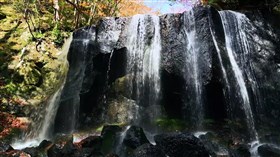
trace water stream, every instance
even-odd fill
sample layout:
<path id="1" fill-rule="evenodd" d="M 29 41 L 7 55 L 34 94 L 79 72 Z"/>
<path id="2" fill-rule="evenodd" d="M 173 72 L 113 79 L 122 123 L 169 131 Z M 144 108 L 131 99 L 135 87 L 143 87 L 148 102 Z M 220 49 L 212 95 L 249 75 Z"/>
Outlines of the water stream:
<path id="1" fill-rule="evenodd" d="M 252 112 L 250 100 L 242 70 L 244 64 L 246 64 L 246 55 L 251 52 L 247 49 L 248 45 L 245 30 L 246 21 L 247 17 L 243 14 L 231 11 L 221 11 L 219 13 L 221 17 L 224 29 L 225 34 L 226 48 L 229 59 L 234 76 L 237 84 L 238 90 L 238 95 L 237 95 L 242 101 L 242 106 L 246 116 L 246 120 L 252 140 L 252 141 L 257 140 L 258 140 L 258 136 L 257 132 L 255 128 L 255 124 L 253 114 Z M 241 63 L 238 66 L 237 58 L 240 58 L 239 59 Z"/>
<path id="2" fill-rule="evenodd" d="M 30 131 L 24 134 L 23 138 L 11 144 L 13 148 L 18 149 L 23 149 L 27 147 L 30 147 L 37 146 L 44 140 L 50 140 L 52 137 L 54 122 L 57 111 L 60 101 L 60 97 L 65 84 L 66 77 L 68 69 L 68 67 L 67 54 L 70 47 L 70 45 L 72 41 L 72 34 L 71 36 L 65 43 L 62 50 L 58 55 L 57 53 L 58 59 L 61 63 L 61 67 L 60 71 L 61 77 L 59 84 L 59 86 L 53 95 L 51 95 L 46 104 L 46 106 L 43 110 L 38 113 L 39 118 L 35 120 Z M 39 116 L 43 115 L 43 117 L 42 118 Z"/>
<path id="3" fill-rule="evenodd" d="M 144 109 L 153 106 L 158 106 L 160 94 L 160 75 L 159 77 L 160 60 L 161 42 L 159 18 L 158 16 L 146 15 L 137 15 L 133 16 L 127 30 L 127 33 L 129 37 L 126 44 L 127 44 L 128 53 L 127 56 L 128 60 L 127 69 L 127 74 L 131 76 L 128 85 L 131 97 L 135 100 L 140 109 Z M 159 111 L 161 110 L 156 108 L 152 110 L 152 112 L 144 116 L 153 116 L 146 119 L 148 123 L 153 121 L 160 115 Z M 140 121 L 143 121 L 144 115 L 138 111 L 134 118 L 134 123 L 138 125 L 142 125 Z"/>
<path id="4" fill-rule="evenodd" d="M 186 74 L 187 88 L 194 92 L 193 94 L 189 93 L 187 93 L 192 95 L 191 102 L 189 102 L 191 106 L 192 113 L 191 114 L 191 118 L 194 122 L 197 128 L 198 129 L 202 129 L 202 124 L 204 117 L 204 110 L 202 98 L 202 83 L 199 71 L 198 62 L 199 48 L 199 44 L 196 38 L 197 33 L 196 30 L 195 18 L 193 10 L 190 10 L 184 14 L 185 32 L 187 39 L 186 61 Z"/>

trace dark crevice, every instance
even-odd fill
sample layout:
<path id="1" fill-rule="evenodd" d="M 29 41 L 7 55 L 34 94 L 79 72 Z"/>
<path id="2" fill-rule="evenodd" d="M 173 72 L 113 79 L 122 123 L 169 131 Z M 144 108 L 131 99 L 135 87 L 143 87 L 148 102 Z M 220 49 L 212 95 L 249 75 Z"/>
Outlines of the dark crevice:
<path id="1" fill-rule="evenodd" d="M 161 74 L 162 94 L 162 103 L 168 116 L 174 118 L 182 118 L 182 114 L 183 103 L 184 105 L 183 99 L 184 95 L 182 94 L 184 90 L 185 84 L 184 78 L 182 78 L 173 74 L 171 74 L 164 70 Z"/>

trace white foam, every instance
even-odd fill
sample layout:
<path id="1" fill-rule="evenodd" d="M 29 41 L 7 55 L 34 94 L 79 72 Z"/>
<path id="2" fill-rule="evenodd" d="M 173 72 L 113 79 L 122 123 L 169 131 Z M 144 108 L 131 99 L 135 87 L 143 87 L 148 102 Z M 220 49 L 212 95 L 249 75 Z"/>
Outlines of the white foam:
<path id="1" fill-rule="evenodd" d="M 15 149 L 22 150 L 22 149 L 30 147 L 35 147 L 39 146 L 39 145 L 41 141 L 39 140 L 38 140 L 32 139 L 34 140 L 30 140 L 22 142 L 16 142 L 10 145 Z"/>
<path id="2" fill-rule="evenodd" d="M 209 132 L 205 131 L 198 131 L 192 134 L 194 135 L 194 136 L 198 138 L 203 135 L 205 135 Z"/>

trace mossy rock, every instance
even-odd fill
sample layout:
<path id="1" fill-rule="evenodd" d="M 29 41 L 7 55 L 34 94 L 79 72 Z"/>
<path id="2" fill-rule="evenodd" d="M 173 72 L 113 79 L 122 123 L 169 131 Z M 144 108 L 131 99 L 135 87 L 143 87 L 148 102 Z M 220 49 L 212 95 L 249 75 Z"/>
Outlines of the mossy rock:
<path id="1" fill-rule="evenodd" d="M 121 96 L 128 97 L 129 99 L 131 92 L 130 94 L 130 90 L 128 90 L 128 86 L 127 85 L 132 78 L 131 79 L 131 75 L 127 74 L 129 75 L 126 75 L 120 78 L 116 79 L 117 80 L 113 83 L 112 84 L 109 92 L 111 92 L 109 93 L 113 96 L 123 95 Z"/>
<path id="2" fill-rule="evenodd" d="M 38 82 L 42 79 L 41 76 L 40 72 L 36 69 L 31 70 L 33 71 L 29 71 L 25 78 L 25 80 L 26 84 L 39 86 L 40 85 L 39 83 L 41 82 Z"/>
<path id="3" fill-rule="evenodd" d="M 187 129 L 187 123 L 182 120 L 178 119 L 166 118 L 165 116 L 164 118 L 160 118 L 156 119 L 155 124 L 156 122 L 156 125 L 162 128 L 166 131 L 183 131 L 186 127 Z"/>
<path id="4" fill-rule="evenodd" d="M 109 101 L 109 103 L 107 111 L 107 119 L 109 122 L 110 123 L 130 123 L 134 118 L 136 114 L 137 116 L 137 111 L 139 107 L 137 105 L 135 101 L 122 96 L 117 97 L 119 98 Z"/>

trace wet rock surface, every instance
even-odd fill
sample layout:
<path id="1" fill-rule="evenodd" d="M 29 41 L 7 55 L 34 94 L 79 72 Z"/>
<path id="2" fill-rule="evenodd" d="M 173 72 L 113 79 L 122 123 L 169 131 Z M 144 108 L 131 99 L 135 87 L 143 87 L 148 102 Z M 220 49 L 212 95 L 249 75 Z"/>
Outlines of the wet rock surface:
<path id="1" fill-rule="evenodd" d="M 125 68 L 127 63 L 127 48 L 125 45 L 127 38 L 126 30 L 131 18 L 105 18 L 96 26 L 86 27 L 79 29 L 74 32 L 73 39 L 68 56 L 70 67 L 60 106 L 58 112 L 69 113 L 70 116 L 73 112 L 69 106 L 80 106 L 79 121 L 81 126 L 91 124 L 94 118 L 96 123 L 103 121 L 93 117 L 99 117 L 104 106 L 109 107 L 108 98 L 113 94 L 116 99 L 110 102 L 118 102 L 112 106 L 114 110 L 119 104 L 126 104 L 118 100 L 116 94 L 131 99 L 127 93 L 125 80 L 130 76 L 126 74 Z M 279 117 L 280 109 L 278 104 L 280 101 L 278 96 L 280 91 L 279 80 L 280 50 L 278 42 L 280 34 L 277 23 L 272 21 L 278 17 L 273 15 L 269 17 L 267 12 L 245 11 L 243 12 L 249 22 L 243 28 L 247 30 L 245 34 L 250 55 L 243 55 L 242 52 L 236 52 L 239 59 L 237 62 L 244 76 L 249 97 L 252 104 L 251 108 L 256 120 L 256 125 L 266 125 L 262 127 L 275 127 L 280 126 L 277 117 Z M 232 91 L 239 90 L 232 84 L 236 83 L 235 77 L 231 68 L 226 50 L 226 44 L 222 21 L 218 11 L 210 7 L 195 7 L 192 11 L 196 36 L 194 40 L 198 42 L 197 56 L 198 54 L 197 64 L 198 70 L 197 74 L 201 85 L 200 89 L 203 96 L 201 101 L 205 106 L 205 114 L 206 118 L 221 121 L 228 119 L 237 120 L 239 117 L 246 118 L 241 105 L 232 105 L 235 104 L 241 104 L 238 100 L 234 101 L 229 98 L 235 96 L 234 92 L 225 95 L 223 92 L 227 87 L 223 74 L 217 51 L 219 49 L 225 68 Z M 188 42 L 186 34 L 186 29 L 189 24 L 186 17 L 192 15 L 186 12 L 181 14 L 168 14 L 160 16 L 160 25 L 161 43 L 162 47 L 160 68 L 162 85 L 162 106 L 164 106 L 166 112 L 170 117 L 181 118 L 191 121 L 191 118 L 185 117 L 184 113 L 191 113 L 194 94 L 192 84 L 185 79 L 192 79 L 193 74 L 186 71 L 188 47 Z M 58 115 L 56 119 L 56 132 L 66 132 L 76 126 L 70 123 L 72 119 L 67 119 Z M 150 38 L 154 31 L 151 25 L 151 21 L 146 21 L 147 31 L 146 37 Z M 111 118 L 112 121 L 129 121 L 126 117 L 120 116 L 115 118 Z M 231 103 L 232 112 L 228 113 L 227 109 Z M 122 108 L 130 108 L 127 104 Z M 218 108 L 218 114 L 216 110 L 212 108 Z M 259 90 L 257 93 L 256 88 L 257 86 Z M 215 46 L 214 38 L 217 42 Z M 246 125 L 244 121 L 240 123 Z M 237 22 L 232 19 L 231 22 Z"/>
<path id="2" fill-rule="evenodd" d="M 123 141 L 124 145 L 126 145 L 126 146 L 131 148 L 134 149 L 146 143 L 150 143 L 149 142 L 142 128 L 140 127 L 135 126 L 131 126 L 127 131 Z"/>
<path id="3" fill-rule="evenodd" d="M 65 157 L 92 157 L 90 156 L 99 157 L 115 157 L 120 156 L 143 157 L 163 157 L 167 156 L 178 157 L 187 156 L 200 157 L 209 156 L 209 152 L 205 148 L 201 140 L 188 133 L 177 132 L 177 133 L 162 134 L 155 136 L 156 145 L 150 144 L 142 128 L 137 126 L 132 126 L 124 132 L 125 129 L 118 126 L 104 126 L 101 136 L 90 136 L 84 139 L 77 143 L 73 143 L 73 138 L 70 136 L 61 136 L 57 138 L 54 142 L 44 141 L 37 147 L 32 147 L 26 148 L 22 150 L 14 150 L 10 145 L 3 143 L 1 145 L 1 151 L 0 155 L 3 154 L 8 156 L 10 154 L 24 154 L 32 156 Z M 120 136 L 124 136 L 123 142 L 119 143 Z"/>
<path id="4" fill-rule="evenodd" d="M 142 145 L 133 151 L 133 157 L 166 157 L 165 153 L 158 147 L 150 144 L 146 144 Z"/>
<path id="5" fill-rule="evenodd" d="M 267 144 L 265 144 L 263 145 L 258 148 L 258 151 L 261 157 L 279 157 L 280 155 L 280 149 L 275 146 Z"/>
<path id="6" fill-rule="evenodd" d="M 171 133 L 169 134 L 164 134 L 155 136 L 155 141 L 157 146 L 163 150 L 168 156 L 179 157 L 184 156 L 203 157 L 207 157 L 209 156 L 209 152 L 206 149 L 203 144 L 199 139 L 195 137 L 191 134 L 185 133 Z"/>

